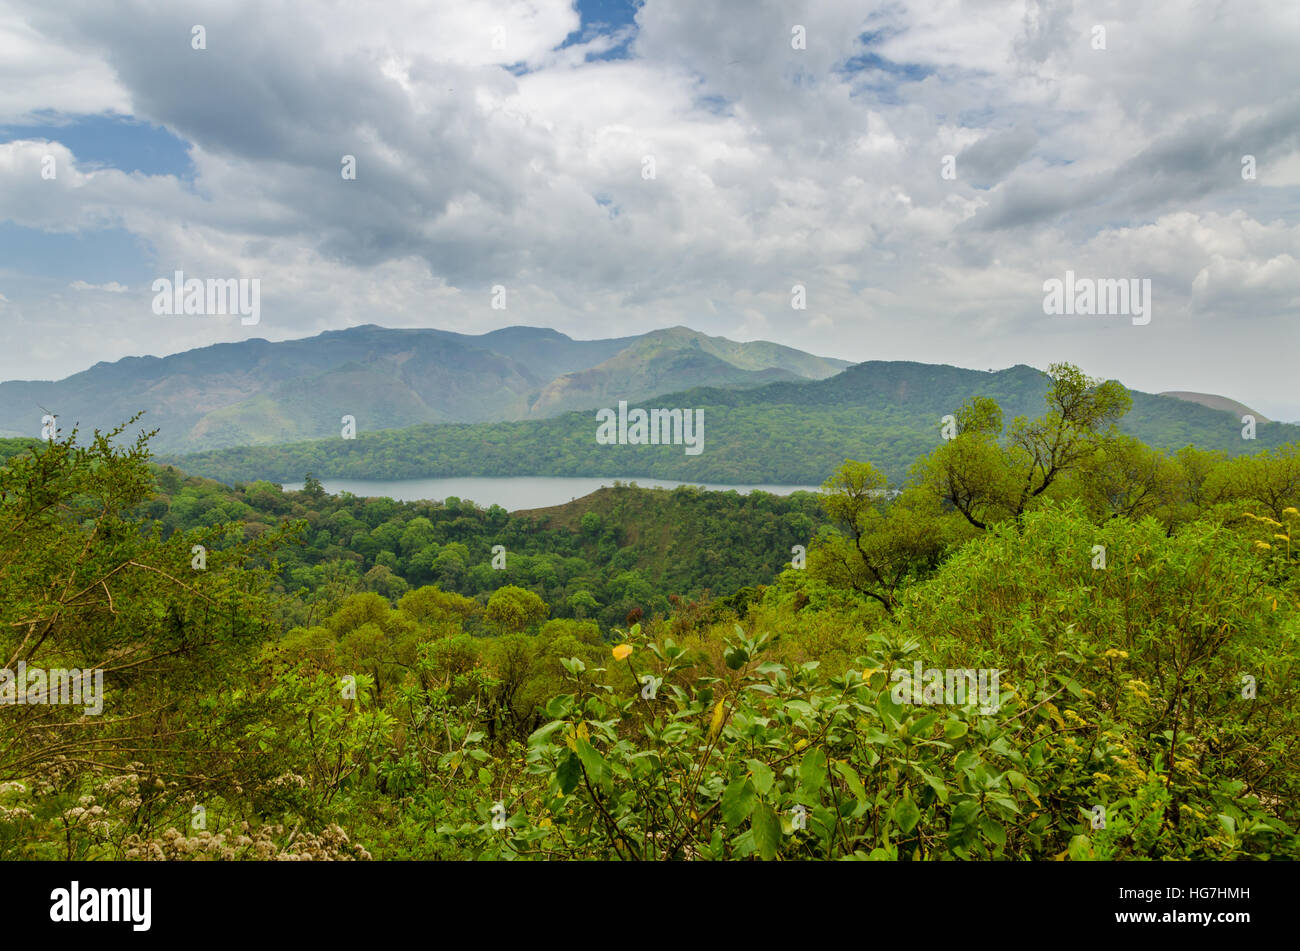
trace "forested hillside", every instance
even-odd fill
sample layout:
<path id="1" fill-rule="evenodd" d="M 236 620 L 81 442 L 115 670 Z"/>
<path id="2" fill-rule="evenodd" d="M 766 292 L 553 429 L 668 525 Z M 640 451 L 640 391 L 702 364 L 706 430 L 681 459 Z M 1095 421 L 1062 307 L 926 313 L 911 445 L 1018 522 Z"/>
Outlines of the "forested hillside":
<path id="1" fill-rule="evenodd" d="M 238 448 L 168 458 L 185 470 L 228 482 L 260 478 L 297 483 L 310 471 L 320 477 L 390 479 L 465 476 L 636 476 L 715 483 L 820 484 L 846 458 L 870 458 L 894 483 L 903 481 L 912 462 L 940 442 L 942 419 L 975 395 L 996 399 L 1008 419 L 1037 414 L 1050 383 L 1047 374 L 1024 365 L 993 373 L 908 362 L 867 362 L 825 380 L 809 383 L 778 383 L 751 390 L 703 388 L 661 395 L 636 406 L 704 409 L 704 444 L 700 455 L 687 455 L 680 445 L 598 445 L 595 413 L 571 413 L 549 420 L 471 425 L 437 425 L 376 432 L 359 421 L 356 439 L 331 438 L 308 443 Z M 1300 425 L 1258 423 L 1254 439 L 1244 439 L 1241 419 L 1233 414 L 1174 398 L 1134 392 L 1131 412 L 1121 421 L 1121 429 L 1154 447 L 1176 452 L 1188 445 L 1238 456 L 1300 439 Z"/>
<path id="2" fill-rule="evenodd" d="M 0 714 L 0 858 L 898 859 L 1292 859 L 1300 857 L 1300 551 L 1300 446 L 1235 457 L 1194 448 L 1166 454 L 1120 430 L 1133 398 L 1122 388 L 1056 365 L 1033 417 L 1009 422 L 995 399 L 979 395 L 954 408 L 957 432 L 919 458 L 895 497 L 875 459 L 841 460 L 816 498 L 615 489 L 541 513 L 327 496 L 313 479 L 290 491 L 265 482 L 229 488 L 151 463 L 145 439 L 124 447 L 112 437 L 7 445 L 0 473 L 0 646 L 11 668 L 101 670 L 102 709 L 18 699 L 11 675 Z M 505 569 L 491 567 L 495 544 L 504 546 Z"/>
<path id="3" fill-rule="evenodd" d="M 623 622 L 628 612 L 666 612 L 679 598 L 728 597 L 748 586 L 769 582 L 790 562 L 792 546 L 805 543 L 826 518 L 814 494 L 718 493 L 685 486 L 671 491 L 619 485 L 552 509 L 510 514 L 498 505 L 485 509 L 453 497 L 437 503 L 327 495 L 313 479 L 300 491 L 283 492 L 279 486 L 260 481 L 232 488 L 165 468 L 158 472 L 159 493 L 140 510 L 168 534 L 224 524 L 241 524 L 248 537 L 260 536 L 285 520 L 295 523 L 297 544 L 279 552 L 284 591 L 306 591 L 302 605 L 326 604 L 298 611 L 320 616 L 348 594 L 373 590 L 393 599 L 424 584 L 472 596 L 485 596 L 507 584 L 529 588 L 551 605 L 551 616 L 599 619 L 604 627 Z M 503 548 L 497 567 L 493 566 L 494 546 Z"/>

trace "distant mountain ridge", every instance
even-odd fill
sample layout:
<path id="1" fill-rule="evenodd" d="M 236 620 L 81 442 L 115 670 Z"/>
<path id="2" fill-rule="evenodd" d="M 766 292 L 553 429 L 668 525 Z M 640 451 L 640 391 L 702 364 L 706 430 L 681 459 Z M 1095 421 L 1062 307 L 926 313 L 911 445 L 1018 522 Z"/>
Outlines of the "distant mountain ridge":
<path id="1" fill-rule="evenodd" d="M 1189 391 L 1164 391 L 1157 395 L 1170 397 L 1200 404 L 1209 408 L 1232 413 L 1238 416 L 1247 415 L 1253 416 L 1257 422 L 1273 422 L 1262 414 L 1239 402 L 1223 396 Z"/>
<path id="2" fill-rule="evenodd" d="M 775 380 L 820 380 L 851 364 L 766 342 L 736 342 L 678 327 L 622 338 L 578 341 L 550 328 L 509 327 L 474 336 L 434 329 L 393 329 L 367 325 L 291 341 L 271 342 L 261 339 L 213 345 L 165 357 L 132 357 L 97 365 L 59 381 L 16 381 L 0 383 L 0 436 L 36 436 L 44 413 L 55 413 L 63 430 L 113 427 L 143 409 L 142 428 L 160 429 L 154 444 L 159 451 L 182 452 L 247 445 L 266 445 L 337 435 L 343 415 L 354 416 L 361 430 L 399 428 L 425 423 L 476 423 L 541 418 L 602 405 L 614 399 L 644 399 L 661 392 L 704 385 L 741 388 L 760 386 Z"/>

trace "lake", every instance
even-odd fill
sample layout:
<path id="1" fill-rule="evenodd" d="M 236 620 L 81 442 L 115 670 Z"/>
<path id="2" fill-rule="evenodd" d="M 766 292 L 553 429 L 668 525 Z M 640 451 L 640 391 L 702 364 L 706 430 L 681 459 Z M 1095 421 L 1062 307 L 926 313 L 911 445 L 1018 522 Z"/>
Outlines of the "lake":
<path id="1" fill-rule="evenodd" d="M 783 495 L 798 491 L 818 491 L 820 486 L 786 485 L 723 485 L 641 477 L 459 477 L 399 480 L 321 479 L 325 491 L 337 494 L 345 491 L 362 497 L 388 497 L 399 501 L 442 500 L 450 496 L 472 501 L 484 508 L 497 504 L 510 511 L 545 507 L 562 504 L 591 493 L 604 486 L 611 486 L 616 480 L 624 483 L 635 482 L 641 487 L 659 487 L 669 489 L 684 485 L 699 485 L 707 489 L 721 491 L 734 490 L 741 493 L 757 490 Z"/>

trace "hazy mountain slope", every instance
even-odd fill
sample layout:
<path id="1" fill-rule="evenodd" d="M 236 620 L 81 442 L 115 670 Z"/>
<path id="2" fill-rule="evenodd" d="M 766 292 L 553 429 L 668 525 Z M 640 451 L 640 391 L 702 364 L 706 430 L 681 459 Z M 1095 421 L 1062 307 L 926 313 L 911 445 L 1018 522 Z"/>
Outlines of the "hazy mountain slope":
<path id="1" fill-rule="evenodd" d="M 1272 422 L 1268 418 L 1247 406 L 1235 400 L 1218 395 L 1186 391 L 1163 391 L 1159 395 L 1200 404 L 1209 408 L 1234 414 L 1239 420 L 1241 416 L 1248 414 L 1254 416 L 1257 422 Z"/>
<path id="2" fill-rule="evenodd" d="M 820 357 L 781 345 L 765 341 L 737 342 L 721 337 L 712 337 L 683 326 L 650 332 L 637 341 L 637 345 L 648 348 L 657 347 L 664 349 L 692 348 L 702 350 L 739 369 L 757 372 L 772 370 L 785 371 L 794 377 L 815 380 L 825 379 L 852 365 L 850 361 Z"/>
<path id="3" fill-rule="evenodd" d="M 83 430 L 113 427 L 143 409 L 142 427 L 158 429 L 157 450 L 175 452 L 300 440 L 337 434 L 343 414 L 355 416 L 360 433 L 432 422 L 473 422 L 540 417 L 699 385 L 752 387 L 777 379 L 822 378 L 846 365 L 768 343 L 737 343 L 679 328 L 628 338 L 579 342 L 547 328 L 510 327 L 475 336 L 428 329 L 391 329 L 368 325 L 275 344 L 261 339 L 212 346 L 162 358 L 146 357 L 103 363 L 58 382 L 0 382 L 0 435 L 35 436 L 43 413 L 56 413 L 64 430 L 79 423 Z"/>
<path id="4" fill-rule="evenodd" d="M 590 340 L 575 340 L 551 328 L 516 327 L 498 329 L 479 336 L 448 334 L 464 343 L 504 355 L 527 367 L 539 381 L 547 381 L 563 374 L 595 365 L 607 359 L 637 341 L 637 336 Z"/>
<path id="5" fill-rule="evenodd" d="M 770 382 L 799 379 L 793 372 L 778 368 L 752 370 L 740 369 L 699 348 L 673 346 L 679 341 L 640 340 L 596 367 L 563 375 L 545 386 L 531 404 L 529 415 L 535 418 L 545 418 L 565 411 L 613 406 L 620 400 L 635 402 L 663 393 L 696 386 L 705 381 L 714 387 L 756 387 Z"/>
<path id="6" fill-rule="evenodd" d="M 38 433 L 41 412 L 55 412 L 64 428 L 79 422 L 83 428 L 113 426 L 142 409 L 147 411 L 143 425 L 161 430 L 155 444 L 166 449 L 324 435 L 329 419 L 324 410 L 317 414 L 311 386 L 319 397 L 357 371 L 342 369 L 350 365 L 370 368 L 373 383 L 393 375 L 401 365 L 410 361 L 427 374 L 433 367 L 446 376 L 450 393 L 473 392 L 458 400 L 461 406 L 478 407 L 499 399 L 495 391 L 503 379 L 520 380 L 519 388 L 534 388 L 544 382 L 506 356 L 476 348 L 440 331 L 391 331 L 371 326 L 324 333 L 312 338 L 272 343 L 262 339 L 215 345 L 165 357 L 139 357 L 101 364 L 57 382 L 0 383 L 0 431 L 25 435 Z M 350 413 L 378 418 L 389 408 L 417 406 L 431 390 L 428 385 L 415 390 L 419 398 L 394 400 L 384 387 L 380 400 L 372 409 L 364 388 L 342 386 L 352 393 Z M 397 413 L 405 424 L 455 416 L 405 415 Z"/>

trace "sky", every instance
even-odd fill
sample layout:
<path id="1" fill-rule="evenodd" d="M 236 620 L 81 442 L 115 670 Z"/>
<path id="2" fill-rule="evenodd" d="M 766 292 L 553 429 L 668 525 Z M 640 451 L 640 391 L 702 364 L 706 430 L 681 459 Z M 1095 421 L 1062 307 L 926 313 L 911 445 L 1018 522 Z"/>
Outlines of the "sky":
<path id="1" fill-rule="evenodd" d="M 168 353 L 255 337 L 279 341 L 367 323 L 481 333 L 509 325 L 549 326 L 576 338 L 623 336 L 679 325 L 737 340 L 770 340 L 844 360 L 912 360 L 988 369 L 1066 361 L 1143 391 L 1192 390 L 1231 396 L 1275 419 L 1300 420 L 1300 55 L 1300 4 L 1289 0 L 918 0 L 909 3 L 683 0 L 263 0 L 180 3 L 170 0 L 0 0 L 0 379 L 55 379 L 122 356 Z M 152 282 L 180 270 L 189 278 L 259 280 L 261 318 L 156 315 Z M 1070 271 L 1080 278 L 1150 280 L 1151 318 L 1045 314 L 1045 283 Z"/>

